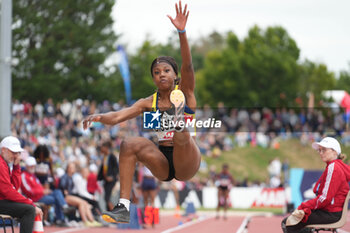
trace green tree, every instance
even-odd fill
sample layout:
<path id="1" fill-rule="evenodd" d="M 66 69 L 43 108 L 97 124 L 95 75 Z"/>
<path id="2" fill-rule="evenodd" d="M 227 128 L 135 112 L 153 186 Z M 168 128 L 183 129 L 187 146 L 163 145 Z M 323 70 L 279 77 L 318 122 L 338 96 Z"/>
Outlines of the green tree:
<path id="1" fill-rule="evenodd" d="M 156 87 L 154 85 L 150 70 L 150 66 L 153 60 L 158 56 L 156 46 L 150 41 L 146 40 L 134 55 L 130 55 L 130 73 L 131 77 L 130 77 L 132 92 L 132 98 L 135 100 L 146 97 L 152 94 Z"/>
<path id="2" fill-rule="evenodd" d="M 116 1 L 110 0 L 90 1 L 78 0 L 74 1 L 66 0 L 55 1 L 51 0 L 15 0 L 13 7 L 13 57 L 18 60 L 18 64 L 13 68 L 13 94 L 15 98 L 26 99 L 33 102 L 37 100 L 45 100 L 50 97 L 57 99 L 89 98 L 99 100 L 111 97 L 112 92 L 96 91 L 96 86 L 103 87 L 101 81 L 112 77 L 112 73 L 108 73 L 108 68 L 104 64 L 107 57 L 115 50 L 114 45 L 117 36 L 113 33 L 112 26 L 111 9 Z M 112 81 L 112 86 L 118 88 L 118 81 Z"/>
<path id="3" fill-rule="evenodd" d="M 348 91 L 346 92 L 350 93 L 350 65 L 349 67 L 349 71 L 344 70 L 340 72 L 340 74 L 338 80 L 336 82 L 336 89 Z"/>
<path id="4" fill-rule="evenodd" d="M 229 42 L 232 41 L 239 43 L 235 34 L 231 32 L 227 36 L 225 43 L 230 45 L 223 49 L 216 49 L 209 52 L 206 57 L 203 70 L 196 73 L 198 82 L 198 93 L 199 97 L 198 99 L 201 106 L 205 103 L 215 106 L 219 102 L 224 102 L 226 106 L 233 107 L 245 103 L 239 102 L 247 100 L 243 97 L 248 95 L 244 92 L 247 90 L 247 84 L 243 78 L 240 61 L 239 51 L 236 44 Z"/>
<path id="5" fill-rule="evenodd" d="M 241 43 L 234 33 L 228 33 L 225 39 L 225 45 L 218 49 L 209 52 L 205 60 L 204 69 L 197 74 L 200 89 L 199 95 L 203 102 L 208 103 L 214 106 L 219 102 L 224 102 L 225 105 L 229 107 L 284 106 L 293 104 L 293 100 L 296 96 L 298 85 L 298 66 L 297 61 L 299 57 L 299 49 L 296 43 L 282 27 L 269 27 L 265 30 L 261 30 L 259 27 L 255 26 L 250 29 L 247 37 Z"/>
<path id="6" fill-rule="evenodd" d="M 302 98 L 305 106 L 308 101 L 308 93 L 314 93 L 315 105 L 317 108 L 317 103 L 324 98 L 322 96 L 322 91 L 327 90 L 333 90 L 336 84 L 336 80 L 333 72 L 329 72 L 325 64 L 318 64 L 308 60 L 305 60 L 300 66 L 300 81 L 298 89 L 298 96 Z"/>
<path id="7" fill-rule="evenodd" d="M 299 49 L 296 43 L 289 35 L 286 30 L 281 27 L 269 27 L 264 31 L 257 26 L 255 26 L 249 30 L 248 35 L 242 42 L 242 55 L 241 62 L 245 77 L 248 81 L 249 88 L 247 90 L 249 93 L 248 97 L 250 106 L 266 106 L 271 107 L 293 105 L 292 100 L 296 97 L 296 93 L 298 86 L 298 70 L 297 61 L 299 57 Z"/>
<path id="8" fill-rule="evenodd" d="M 195 70 L 195 71 L 200 70 L 203 68 L 204 64 L 204 60 L 209 52 L 215 50 L 221 50 L 224 48 L 225 44 L 225 36 L 222 35 L 215 31 L 208 35 L 209 36 L 202 37 L 192 43 L 191 47 L 192 59 Z"/>

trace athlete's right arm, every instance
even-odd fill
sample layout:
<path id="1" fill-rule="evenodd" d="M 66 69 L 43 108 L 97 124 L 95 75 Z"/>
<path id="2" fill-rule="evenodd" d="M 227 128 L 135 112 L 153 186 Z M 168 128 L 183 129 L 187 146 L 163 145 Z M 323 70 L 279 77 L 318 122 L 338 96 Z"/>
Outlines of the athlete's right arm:
<path id="1" fill-rule="evenodd" d="M 133 118 L 139 115 L 143 112 L 148 108 L 148 99 L 140 99 L 135 103 L 131 106 L 118 111 L 110 112 L 102 114 L 97 114 L 91 115 L 87 117 L 83 120 L 83 128 L 86 129 L 89 127 L 92 122 L 100 122 L 104 124 L 110 125 L 114 125 L 119 123 Z"/>

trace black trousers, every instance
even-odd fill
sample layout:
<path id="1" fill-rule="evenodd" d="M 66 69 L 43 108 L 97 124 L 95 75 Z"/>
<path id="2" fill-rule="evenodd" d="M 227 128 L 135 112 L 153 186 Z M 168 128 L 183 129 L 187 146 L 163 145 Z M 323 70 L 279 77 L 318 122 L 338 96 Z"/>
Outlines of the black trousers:
<path id="1" fill-rule="evenodd" d="M 110 202 L 112 191 L 116 183 L 117 182 L 107 182 L 105 181 L 103 188 L 104 186 L 104 197 L 106 204 L 106 210 L 108 210 L 108 202 Z"/>
<path id="2" fill-rule="evenodd" d="M 31 205 L 5 200 L 0 200 L 0 214 L 2 214 L 9 215 L 18 219 L 20 223 L 20 233 L 32 233 L 34 223 L 35 215 L 35 207 Z"/>
<path id="3" fill-rule="evenodd" d="M 313 210 L 310 215 L 306 223 L 302 222 L 299 222 L 298 224 L 291 226 L 285 226 L 286 222 L 286 221 L 288 217 L 284 218 L 281 224 L 283 232 L 286 233 L 302 233 L 311 232 L 310 228 L 305 228 L 306 225 L 315 224 L 327 224 L 336 222 L 341 218 L 342 212 L 329 212 L 322 210 Z"/>

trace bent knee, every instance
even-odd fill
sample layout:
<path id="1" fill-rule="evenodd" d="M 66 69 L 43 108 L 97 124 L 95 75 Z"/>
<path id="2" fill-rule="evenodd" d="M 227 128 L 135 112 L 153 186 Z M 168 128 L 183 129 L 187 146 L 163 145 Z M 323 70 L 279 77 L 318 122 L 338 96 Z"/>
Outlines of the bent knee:
<path id="1" fill-rule="evenodd" d="M 36 210 L 34 206 L 32 205 L 26 205 L 26 215 L 35 216 L 36 214 Z"/>
<path id="2" fill-rule="evenodd" d="M 79 205 L 86 206 L 90 204 L 86 201 L 82 199 L 79 201 Z"/>
<path id="3" fill-rule="evenodd" d="M 125 152 L 128 151 L 136 152 L 141 149 L 140 148 L 141 143 L 139 142 L 138 142 L 137 138 L 130 138 L 122 140 L 120 147 L 120 150 Z"/>
<path id="4" fill-rule="evenodd" d="M 128 142 L 124 139 L 124 141 L 123 139 L 120 145 L 120 150 L 125 150 L 129 149 L 130 146 Z"/>

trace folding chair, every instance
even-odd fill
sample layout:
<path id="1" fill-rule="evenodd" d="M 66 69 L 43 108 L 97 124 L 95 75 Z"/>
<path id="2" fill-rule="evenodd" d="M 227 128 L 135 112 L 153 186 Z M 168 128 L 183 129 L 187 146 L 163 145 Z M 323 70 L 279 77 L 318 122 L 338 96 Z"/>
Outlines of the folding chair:
<path id="1" fill-rule="evenodd" d="M 350 191 L 349 191 L 346 197 L 344 204 L 341 218 L 337 222 L 329 224 L 315 224 L 305 226 L 312 229 L 312 232 L 326 231 L 330 231 L 334 233 L 338 231 L 337 230 L 345 225 L 347 219 L 348 205 L 350 197 Z"/>
<path id="2" fill-rule="evenodd" d="M 14 233 L 13 220 L 13 218 L 11 216 L 7 215 L 0 214 L 0 219 L 1 219 L 4 231 L 4 233 L 6 233 L 6 226 L 9 225 L 10 225 L 12 229 L 12 233 Z M 6 220 L 9 220 L 10 222 L 10 224 L 6 224 Z"/>

